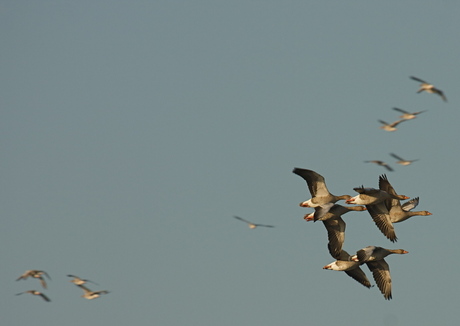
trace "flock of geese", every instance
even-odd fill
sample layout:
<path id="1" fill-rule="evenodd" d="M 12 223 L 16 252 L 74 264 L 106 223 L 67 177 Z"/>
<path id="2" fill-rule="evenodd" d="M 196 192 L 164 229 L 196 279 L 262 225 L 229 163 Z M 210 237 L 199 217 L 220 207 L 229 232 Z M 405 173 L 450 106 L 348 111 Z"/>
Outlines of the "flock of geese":
<path id="1" fill-rule="evenodd" d="M 106 290 L 98 291 L 92 291 L 83 284 L 89 283 L 98 284 L 86 279 L 78 278 L 80 277 L 73 275 L 69 274 L 66 276 L 74 278 L 69 281 L 73 283 L 77 286 L 82 289 L 84 293 L 81 297 L 89 300 L 97 298 L 102 294 L 106 294 L 110 292 Z M 51 280 L 50 276 L 44 271 L 38 270 L 28 270 L 17 279 L 15 281 L 25 280 L 29 277 L 38 279 L 43 288 L 47 290 L 47 284 L 43 275 L 44 275 L 50 280 Z M 51 301 L 47 295 L 42 292 L 35 290 L 29 290 L 16 294 L 19 295 L 27 293 L 41 297 L 44 301 L 49 302 Z"/>
<path id="2" fill-rule="evenodd" d="M 345 239 L 346 224 L 341 216 L 351 211 L 368 211 L 379 230 L 392 242 L 397 242 L 394 224 L 404 221 L 413 216 L 427 216 L 432 214 L 427 211 L 412 211 L 419 203 L 418 196 L 401 204 L 401 201 L 410 198 L 404 195 L 397 194 L 385 175 L 379 176 L 379 189 L 361 187 L 352 188 L 359 194 L 353 197 L 346 195 L 336 196 L 330 193 L 327 187 L 323 176 L 314 171 L 300 168 L 294 168 L 293 173 L 303 178 L 307 183 L 309 191 L 312 197 L 308 200 L 300 203 L 300 207 L 309 207 L 314 208 L 314 212 L 305 215 L 304 220 L 309 221 L 322 221 L 327 231 L 329 252 L 335 261 L 323 267 L 323 269 L 342 271 L 366 287 L 370 289 L 371 283 L 360 266 L 366 264 L 370 270 L 377 285 L 386 300 L 390 300 L 392 296 L 392 285 L 389 267 L 384 258 L 391 254 L 405 254 L 409 252 L 402 249 L 387 249 L 375 246 L 368 246 L 357 251 L 354 256 L 342 249 Z M 335 203 L 343 199 L 348 204 L 354 204 L 358 206 L 343 206 Z"/>
<path id="3" fill-rule="evenodd" d="M 391 123 L 388 123 L 382 120 L 377 120 L 383 125 L 379 127 L 386 131 L 392 132 L 397 130 L 397 126 L 402 122 L 414 119 L 420 114 L 427 111 L 410 112 L 399 108 L 394 107 L 393 110 L 397 111 L 401 113 L 400 119 L 395 121 Z M 423 80 L 413 76 L 410 76 L 411 79 L 417 81 L 421 83 L 417 93 L 425 92 L 439 95 L 447 103 L 447 99 L 442 91 L 438 89 L 431 84 Z M 397 160 L 396 164 L 405 165 L 409 165 L 413 162 L 419 159 L 411 160 L 406 160 L 397 155 L 393 153 L 390 153 L 391 156 Z M 386 162 L 379 160 L 369 160 L 363 162 L 370 163 L 374 163 L 381 166 L 385 168 L 389 171 L 395 171 Z"/>
<path id="4" fill-rule="evenodd" d="M 327 231 L 328 239 L 328 251 L 335 261 L 322 268 L 329 270 L 342 271 L 366 287 L 370 289 L 371 283 L 360 266 L 366 264 L 371 272 L 377 286 L 386 300 L 392 299 L 392 284 L 389 265 L 384 258 L 391 254 L 407 254 L 408 251 L 401 249 L 388 249 L 376 246 L 368 246 L 359 250 L 353 256 L 342 249 L 345 239 L 346 224 L 341 216 L 351 211 L 367 211 L 382 234 L 392 242 L 396 242 L 397 240 L 394 224 L 405 221 L 413 216 L 428 216 L 433 214 L 427 211 L 412 211 L 419 203 L 419 196 L 412 199 L 404 195 L 398 194 L 392 186 L 385 174 L 379 176 L 379 189 L 373 188 L 357 187 L 352 189 L 359 194 L 353 197 L 348 195 L 336 196 L 330 193 L 326 185 L 324 177 L 318 173 L 309 169 L 294 168 L 293 172 L 304 179 L 307 183 L 309 191 L 312 197 L 308 200 L 300 203 L 300 206 L 314 208 L 314 212 L 305 215 L 304 220 L 309 221 L 322 221 Z M 425 111 L 409 112 L 399 108 L 392 108 L 402 114 L 396 122 L 388 123 L 382 120 L 377 120 L 382 124 L 380 128 L 386 131 L 395 131 L 397 125 L 405 121 L 413 119 Z M 421 83 L 417 93 L 425 92 L 438 95 L 447 103 L 447 99 L 443 92 L 427 82 L 411 75 L 411 79 Z M 397 160 L 396 164 L 409 165 L 416 160 L 407 160 L 393 153 L 389 154 Z M 394 171 L 387 163 L 379 160 L 364 161 L 382 166 L 389 171 Z M 335 203 L 344 199 L 346 204 L 351 204 L 356 206 L 343 206 Z"/>
<path id="5" fill-rule="evenodd" d="M 393 224 L 404 221 L 413 216 L 419 215 L 423 216 L 432 215 L 429 211 L 412 211 L 419 203 L 418 196 L 401 205 L 401 200 L 410 199 L 404 195 L 398 195 L 389 182 L 385 174 L 379 177 L 379 189 L 360 187 L 352 188 L 359 194 L 354 197 L 348 195 L 336 196 L 331 194 L 327 189 L 324 177 L 312 170 L 296 168 L 292 171 L 306 181 L 312 198 L 301 203 L 300 206 L 314 208 L 314 212 L 305 215 L 304 220 L 309 221 L 322 221 L 326 228 L 328 236 L 328 250 L 335 261 L 323 267 L 323 269 L 342 271 L 369 289 L 371 284 L 364 272 L 359 266 L 366 264 L 372 273 L 374 280 L 386 300 L 392 299 L 391 277 L 389 267 L 384 258 L 391 254 L 404 254 L 409 253 L 402 249 L 387 249 L 375 246 L 369 246 L 357 251 L 355 255 L 351 255 L 342 249 L 345 238 L 345 231 L 346 225 L 341 216 L 351 211 L 368 211 L 379 230 L 392 242 L 398 241 Z M 92 291 L 83 284 L 89 283 L 98 284 L 69 274 L 67 276 L 73 278 L 71 282 L 84 291 L 81 297 L 91 300 L 99 297 L 103 294 L 109 294 L 108 290 Z M 397 125 L 404 121 L 413 119 L 425 111 L 413 112 L 413 113 L 397 108 L 393 109 L 401 113 L 401 119 L 390 124 L 380 120 L 381 128 L 387 131 L 395 131 Z M 39 270 L 28 270 L 15 281 L 24 280 L 30 277 L 38 279 L 45 290 L 47 286 L 44 276 L 51 280 L 50 276 L 45 271 Z M 447 103 L 447 99 L 443 92 L 427 82 L 412 76 L 410 78 L 421 83 L 418 93 L 425 92 L 439 95 Z M 27 290 L 16 295 L 27 293 L 41 297 L 46 303 L 51 301 L 48 296 L 38 290 Z M 257 224 L 237 216 L 233 217 L 238 220 L 248 224 L 249 228 L 254 229 L 259 226 L 273 228 L 273 225 Z M 417 160 L 406 160 L 393 153 L 389 153 L 402 165 L 408 165 Z M 394 171 L 387 163 L 377 160 L 365 161 L 383 166 L 389 171 Z M 335 203 L 343 199 L 348 204 L 354 204 L 357 206 L 343 206 Z"/>
<path id="6" fill-rule="evenodd" d="M 292 172 L 306 181 L 311 198 L 300 203 L 300 207 L 311 207 L 315 211 L 304 216 L 305 221 L 322 221 L 326 229 L 328 238 L 328 251 L 335 261 L 322 268 L 328 270 L 343 271 L 352 278 L 368 288 L 372 286 L 364 271 L 361 269 L 361 265 L 366 264 L 371 272 L 377 286 L 386 300 L 392 299 L 392 284 L 389 266 L 385 259 L 390 254 L 407 254 L 408 251 L 401 249 L 388 249 L 376 246 L 368 246 L 359 250 L 353 256 L 343 249 L 346 225 L 341 216 L 352 211 L 367 211 L 382 234 L 392 242 L 396 242 L 397 240 L 394 224 L 402 222 L 413 216 L 428 216 L 433 214 L 427 211 L 412 211 L 419 203 L 419 196 L 411 199 L 407 196 L 398 194 L 392 186 L 384 173 L 379 178 L 379 188 L 367 188 L 363 186 L 352 189 L 359 194 L 353 197 L 348 195 L 337 196 L 330 193 L 326 185 L 324 177 L 315 171 L 301 168 L 294 168 Z M 393 109 L 401 113 L 400 120 L 389 124 L 379 119 L 383 125 L 381 128 L 387 131 L 395 131 L 398 124 L 404 121 L 413 119 L 424 111 L 410 112 L 397 108 Z M 427 82 L 412 76 L 410 78 L 421 83 L 418 93 L 425 92 L 439 95 L 446 102 L 448 102 L 443 92 Z M 266 227 L 273 227 L 272 225 L 256 224 L 237 216 L 233 217 L 248 224 L 251 229 L 261 226 Z M 389 153 L 401 165 L 409 165 L 416 160 L 406 160 L 395 154 Z M 394 171 L 387 163 L 377 160 L 364 162 L 374 163 L 384 167 L 389 171 Z M 335 203 L 342 200 L 354 206 L 345 206 Z"/>

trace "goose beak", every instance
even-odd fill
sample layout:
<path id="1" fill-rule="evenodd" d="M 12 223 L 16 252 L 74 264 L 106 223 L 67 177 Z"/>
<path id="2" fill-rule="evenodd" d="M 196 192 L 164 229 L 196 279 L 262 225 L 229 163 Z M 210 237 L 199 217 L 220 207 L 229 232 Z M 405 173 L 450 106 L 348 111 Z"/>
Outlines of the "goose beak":
<path id="1" fill-rule="evenodd" d="M 305 201 L 303 202 L 302 202 L 298 205 L 301 207 L 309 207 L 308 203 Z"/>

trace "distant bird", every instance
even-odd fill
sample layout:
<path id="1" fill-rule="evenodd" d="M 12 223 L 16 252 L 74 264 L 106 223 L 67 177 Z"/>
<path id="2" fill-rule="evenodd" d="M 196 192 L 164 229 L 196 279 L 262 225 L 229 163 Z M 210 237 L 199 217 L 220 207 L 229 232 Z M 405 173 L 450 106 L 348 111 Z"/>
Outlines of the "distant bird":
<path id="1" fill-rule="evenodd" d="M 377 120 L 382 124 L 384 125 L 380 127 L 380 128 L 387 131 L 395 131 L 397 130 L 396 126 L 402 122 L 406 121 L 405 119 L 401 119 L 401 120 L 396 121 L 390 124 L 382 120 Z"/>
<path id="2" fill-rule="evenodd" d="M 44 271 L 38 270 L 27 270 L 26 272 L 19 277 L 16 281 L 23 279 L 25 280 L 29 277 L 38 278 L 43 288 L 47 289 L 47 285 L 42 275 L 45 275 L 51 280 L 50 276 Z"/>
<path id="3" fill-rule="evenodd" d="M 92 291 L 83 285 L 79 284 L 76 285 L 81 288 L 84 292 L 84 293 L 81 297 L 85 298 L 89 300 L 94 299 L 100 297 L 101 294 L 107 294 L 110 292 L 106 290 L 98 291 Z"/>
<path id="4" fill-rule="evenodd" d="M 47 296 L 40 292 L 35 290 L 31 290 L 23 292 L 22 292 L 15 295 L 20 295 L 24 293 L 29 293 L 33 295 L 38 295 L 42 297 L 42 299 L 48 302 L 52 301 L 47 297 Z"/>
<path id="5" fill-rule="evenodd" d="M 410 160 L 406 160 L 397 155 L 393 153 L 390 153 L 391 156 L 398 160 L 396 163 L 404 166 L 412 164 L 412 162 L 418 161 L 419 159 Z"/>
<path id="6" fill-rule="evenodd" d="M 374 163 L 380 166 L 386 167 L 385 168 L 389 171 L 394 171 L 393 168 L 392 168 L 385 162 L 378 160 L 371 160 L 369 161 L 363 161 L 366 163 Z"/>
<path id="7" fill-rule="evenodd" d="M 268 227 L 272 228 L 275 227 L 271 225 L 257 224 L 250 222 L 242 218 L 237 216 L 232 216 L 235 218 L 248 224 L 249 228 L 251 229 L 255 229 L 255 228 L 260 226 L 261 227 Z"/>
<path id="8" fill-rule="evenodd" d="M 409 252 L 402 249 L 394 249 L 396 250 L 381 248 L 383 247 L 369 246 L 358 251 L 356 256 L 360 264 L 366 263 L 368 267 L 372 273 L 375 281 L 378 287 L 386 300 L 392 299 L 392 282 L 388 263 L 383 259 L 387 256 L 391 254 L 406 254 Z"/>
<path id="9" fill-rule="evenodd" d="M 344 271 L 347 275 L 351 277 L 369 289 L 371 286 L 370 282 L 364 272 L 360 267 L 360 263 L 357 259 L 353 260 L 353 259 L 346 251 L 342 250 L 339 256 L 336 261 L 329 264 L 323 267 L 323 269 L 333 270 L 338 271 Z"/>
<path id="10" fill-rule="evenodd" d="M 436 88 L 431 84 L 423 80 L 413 76 L 410 76 L 410 78 L 421 83 L 419 90 L 416 92 L 419 93 L 425 91 L 428 93 L 433 93 L 439 95 L 446 103 L 447 101 L 447 99 L 442 91 Z"/>
<path id="11" fill-rule="evenodd" d="M 305 169 L 298 168 L 294 168 L 293 173 L 298 175 L 304 179 L 307 183 L 312 198 L 299 204 L 303 207 L 317 207 L 326 204 L 330 203 L 334 203 L 340 200 L 346 200 L 351 198 L 351 196 L 347 195 L 336 196 L 331 194 L 328 190 L 325 181 L 324 177 L 314 171 Z"/>
<path id="12" fill-rule="evenodd" d="M 74 275 L 69 274 L 66 276 L 71 277 L 75 278 L 69 281 L 77 285 L 82 285 L 88 282 L 92 283 L 96 285 L 99 285 L 96 283 L 86 279 L 82 279 Z"/>
<path id="13" fill-rule="evenodd" d="M 425 110 L 411 113 L 402 109 L 394 107 L 393 109 L 402 113 L 404 114 L 399 117 L 405 120 L 410 120 L 416 118 L 417 115 L 422 113 L 427 111 Z"/>

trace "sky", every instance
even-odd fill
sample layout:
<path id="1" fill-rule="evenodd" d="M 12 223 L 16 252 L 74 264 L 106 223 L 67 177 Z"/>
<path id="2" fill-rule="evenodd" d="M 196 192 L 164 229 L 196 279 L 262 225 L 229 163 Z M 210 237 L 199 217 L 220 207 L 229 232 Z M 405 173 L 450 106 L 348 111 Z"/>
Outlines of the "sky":
<path id="1" fill-rule="evenodd" d="M 0 164 L 2 226 L 0 236 L 2 271 L 0 298 L 3 325 L 158 325 L 169 326 L 192 325 L 363 325 L 406 326 L 442 324 L 453 325 L 458 321 L 458 232 L 460 220 L 450 211 L 458 193 L 459 85 L 459 57 L 460 3 L 456 1 L 119 1 L 7 1 L 0 1 L 1 75 Z M 419 216 L 395 225 L 398 242 L 392 244 L 378 230 L 367 212 L 353 212 L 344 216 L 347 226 L 344 249 L 351 253 L 369 245 L 408 250 L 410 254 L 389 256 L 394 299 L 386 302 L 376 286 L 368 290 L 343 273 L 321 269 L 334 260 L 328 252 L 326 231 L 321 223 L 304 222 L 303 216 L 312 210 L 298 205 L 310 197 L 305 181 L 291 172 L 294 167 L 311 169 L 323 175 L 331 193 L 355 195 L 354 186 L 378 187 L 378 176 L 384 173 L 399 194 L 420 198 L 419 210 L 429 210 L 433 216 Z M 97 282 L 87 286 L 93 290 L 109 290 L 109 294 L 91 301 L 80 297 L 83 292 L 69 281 L 68 273 Z M 413 120 L 402 123 L 394 133 L 381 130 L 379 120 L 394 122 L 400 114 L 391 108 L 425 112 Z M 45 291 L 35 279 L 15 281 L 25 270 L 42 269 L 51 276 Z M 408 76 L 423 78 L 445 92 L 447 104 L 436 94 L 416 93 L 419 85 Z M 248 229 L 235 215 L 275 228 Z M 42 290 L 51 300 L 50 304 L 32 295 L 14 295 L 27 290 Z M 418 161 L 408 166 L 397 165 L 389 153 Z M 385 160 L 396 171 L 390 172 L 365 160 Z M 369 270 L 362 267 L 374 285 Z"/>

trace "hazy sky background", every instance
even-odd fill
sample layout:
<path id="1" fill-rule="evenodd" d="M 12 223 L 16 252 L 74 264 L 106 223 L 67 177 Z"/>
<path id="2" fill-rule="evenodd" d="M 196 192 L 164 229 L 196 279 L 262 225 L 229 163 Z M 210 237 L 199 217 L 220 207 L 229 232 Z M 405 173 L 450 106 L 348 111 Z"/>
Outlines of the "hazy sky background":
<path id="1" fill-rule="evenodd" d="M 1 193 L 2 226 L 0 234 L 2 269 L 0 302 L 3 325 L 65 326 L 82 325 L 249 325 L 253 326 L 306 325 L 453 325 L 458 322 L 458 231 L 460 224 L 457 212 L 452 212 L 458 200 L 459 118 L 460 2 L 452 1 L 53 1 L 0 1 L 1 73 Z M 305 182 L 291 172 L 294 167 L 311 168 L 324 176 L 331 193 L 355 195 L 354 186 L 376 187 L 384 168 L 362 161 L 377 159 L 387 161 L 396 170 L 386 174 L 398 193 L 420 198 L 418 209 L 433 212 L 432 216 L 416 217 L 395 226 L 399 241 L 393 244 L 381 234 L 366 211 L 346 214 L 347 229 L 344 249 L 351 253 L 368 245 L 407 249 L 409 254 L 388 256 L 393 280 L 393 300 L 387 302 L 376 287 L 368 290 L 343 273 L 321 269 L 334 260 L 327 251 L 327 238 L 323 223 L 306 223 L 302 216 L 311 211 L 297 205 L 310 197 Z M 45 269 L 52 278 L 45 293 L 53 300 L 49 304 L 31 295 L 14 296 L 21 291 L 41 289 L 38 280 L 14 281 L 27 269 Z M 112 292 L 91 302 L 80 297 L 82 291 L 69 282 L 68 273 L 95 281 L 87 287 Z M 428 110 L 416 119 L 401 124 L 396 132 L 382 131 L 377 120 L 396 121 L 399 115 L 392 107 L 413 111 Z M 426 80 L 445 91 L 449 103 L 430 93 L 416 94 L 418 83 L 409 79 L 410 74 Z M 232 215 L 276 227 L 251 230 Z M 409 166 L 397 166 L 389 152 L 418 161 Z"/>

